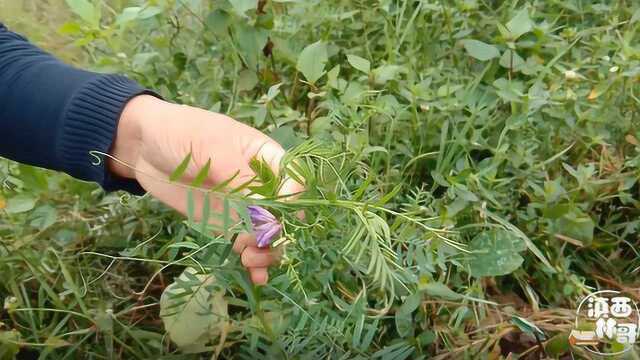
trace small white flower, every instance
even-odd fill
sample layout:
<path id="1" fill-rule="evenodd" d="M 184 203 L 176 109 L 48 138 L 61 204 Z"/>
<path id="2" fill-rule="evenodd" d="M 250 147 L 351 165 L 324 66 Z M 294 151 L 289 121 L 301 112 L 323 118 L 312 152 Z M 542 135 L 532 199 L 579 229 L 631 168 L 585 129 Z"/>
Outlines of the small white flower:
<path id="1" fill-rule="evenodd" d="M 578 72 L 577 74 L 574 70 L 568 70 L 564 72 L 565 79 L 568 80 L 574 80 L 579 78 Z"/>
<path id="2" fill-rule="evenodd" d="M 619 66 L 614 66 L 610 68 L 609 71 L 611 73 L 613 73 L 618 72 L 619 68 Z"/>

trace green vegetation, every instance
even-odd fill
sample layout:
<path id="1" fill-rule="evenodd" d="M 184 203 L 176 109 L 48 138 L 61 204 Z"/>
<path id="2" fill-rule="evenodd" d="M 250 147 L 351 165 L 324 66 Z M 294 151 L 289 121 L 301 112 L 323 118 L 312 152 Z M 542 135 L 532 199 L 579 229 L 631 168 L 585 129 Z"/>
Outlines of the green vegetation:
<path id="1" fill-rule="evenodd" d="M 633 1 L 348 0 L 165 0 L 113 1 L 65 0 L 73 14 L 57 31 L 70 39 L 84 65 L 95 70 L 124 72 L 168 99 L 226 113 L 266 132 L 291 151 L 286 163 L 292 176 L 304 178 L 308 191 L 302 198 L 285 202 L 272 197 L 280 180 L 258 163 L 253 164 L 261 184 L 250 189 L 267 197 L 258 201 L 230 194 L 223 214 L 208 214 L 223 221 L 215 230 L 190 216 L 186 221 L 152 198 L 112 194 L 68 177 L 3 160 L 0 164 L 0 293 L 4 299 L 0 333 L 0 357 L 9 358 L 20 348 L 43 358 L 274 358 L 335 359 L 506 358 L 509 353 L 558 357 L 568 354 L 567 336 L 573 325 L 576 302 L 597 288 L 629 291 L 638 299 L 640 212 L 640 5 Z M 230 209 L 246 216 L 246 204 L 261 204 L 284 222 L 286 250 L 282 265 L 271 270 L 271 282 L 263 288 L 252 287 L 235 254 L 229 254 L 229 240 L 249 222 L 230 220 Z M 584 350 L 573 348 L 575 357 L 588 357 Z M 306 212 L 304 222 L 294 215 L 298 209 Z M 180 180 L 179 168 L 171 180 Z"/>

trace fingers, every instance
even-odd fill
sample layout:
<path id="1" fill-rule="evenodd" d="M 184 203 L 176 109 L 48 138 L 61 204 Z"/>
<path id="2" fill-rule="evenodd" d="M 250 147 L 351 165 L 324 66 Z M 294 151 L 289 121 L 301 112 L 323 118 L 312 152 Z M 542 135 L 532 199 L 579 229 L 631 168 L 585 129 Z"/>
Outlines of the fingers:
<path id="1" fill-rule="evenodd" d="M 255 237 L 247 233 L 241 233 L 237 238 L 233 245 L 233 251 L 240 255 L 242 264 L 249 272 L 250 278 L 253 283 L 257 285 L 265 285 L 268 280 L 268 267 L 272 265 L 278 261 L 280 257 L 280 250 L 270 248 L 264 249 L 258 248 L 256 242 Z"/>
<path id="2" fill-rule="evenodd" d="M 267 283 L 268 279 L 268 271 L 266 267 L 259 267 L 255 268 L 249 268 L 250 276 L 252 282 L 257 285 L 264 285 Z"/>
<path id="3" fill-rule="evenodd" d="M 248 268 L 263 267 L 267 267 L 274 263 L 277 259 L 276 254 L 269 249 L 262 249 L 255 247 L 248 247 L 241 253 L 241 261 L 243 265 Z"/>
<path id="4" fill-rule="evenodd" d="M 261 159 L 268 163 L 271 168 L 276 175 L 279 174 L 282 160 L 286 152 L 280 145 L 268 137 L 267 140 L 260 144 L 255 155 L 256 158 Z M 300 193 L 304 190 L 304 186 L 295 181 L 290 176 L 285 176 L 282 184 L 279 190 L 279 195 L 287 197 L 290 197 Z"/>
<path id="5" fill-rule="evenodd" d="M 250 246 L 256 247 L 257 245 L 256 241 L 254 237 L 247 233 L 242 233 L 240 234 L 239 234 L 233 245 L 233 251 L 238 254 L 242 254 L 242 253 L 245 249 L 246 248 Z"/>

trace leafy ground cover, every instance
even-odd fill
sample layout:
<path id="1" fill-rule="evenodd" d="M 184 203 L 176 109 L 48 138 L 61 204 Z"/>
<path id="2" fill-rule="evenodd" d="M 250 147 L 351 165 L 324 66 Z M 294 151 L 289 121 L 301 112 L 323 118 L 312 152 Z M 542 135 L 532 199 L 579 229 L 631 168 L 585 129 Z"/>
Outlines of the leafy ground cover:
<path id="1" fill-rule="evenodd" d="M 95 70 L 124 72 L 171 100 L 223 112 L 265 131 L 291 151 L 285 165 L 308 186 L 304 197 L 284 203 L 272 197 L 280 179 L 254 163 L 261 185 L 250 188 L 266 198 L 259 201 L 228 194 L 224 213 L 204 216 L 221 220 L 215 228 L 191 215 L 185 220 L 153 199 L 111 194 L 64 176 L 4 160 L 0 168 L 4 186 L 0 195 L 0 290 L 4 299 L 0 352 L 8 359 L 19 350 L 39 358 L 379 358 L 383 359 L 541 357 L 586 357 L 590 354 L 566 344 L 577 302 L 596 288 L 623 290 L 637 297 L 640 167 L 639 85 L 640 75 L 640 7 L 633 1 L 442 1 L 248 0 L 226 1 L 182 0 L 106 1 L 66 0 L 72 17 L 57 32 L 73 40 L 74 60 Z M 236 222 L 227 214 L 257 203 L 268 208 L 284 223 L 283 237 L 275 243 L 285 249 L 282 266 L 272 270 L 269 286 L 254 288 L 227 244 L 249 221 Z M 302 209 L 304 221 L 293 215 Z"/>

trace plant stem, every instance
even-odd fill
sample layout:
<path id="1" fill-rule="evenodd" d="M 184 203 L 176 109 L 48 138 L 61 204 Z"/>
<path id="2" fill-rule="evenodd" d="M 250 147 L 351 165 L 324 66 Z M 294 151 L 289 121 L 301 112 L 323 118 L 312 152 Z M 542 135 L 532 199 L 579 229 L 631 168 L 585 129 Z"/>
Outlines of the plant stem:
<path id="1" fill-rule="evenodd" d="M 271 327 L 265 318 L 263 310 L 261 306 L 261 287 L 259 286 L 253 285 L 253 290 L 256 303 L 256 310 L 255 308 L 256 315 L 260 321 L 268 337 L 275 343 L 276 339 L 275 335 Z"/>

